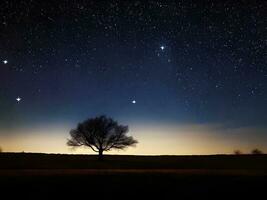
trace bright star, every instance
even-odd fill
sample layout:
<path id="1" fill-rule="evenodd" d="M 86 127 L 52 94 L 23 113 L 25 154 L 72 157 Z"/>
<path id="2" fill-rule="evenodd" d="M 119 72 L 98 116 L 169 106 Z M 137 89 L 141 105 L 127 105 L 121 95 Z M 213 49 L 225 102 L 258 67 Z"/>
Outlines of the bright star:
<path id="1" fill-rule="evenodd" d="M 136 100 L 133 100 L 132 103 L 135 104 L 136 104 Z"/>
<path id="2" fill-rule="evenodd" d="M 165 46 L 162 46 L 160 47 L 162 51 L 163 50 L 165 49 Z"/>
<path id="3" fill-rule="evenodd" d="M 20 96 L 19 98 L 18 96 L 16 99 L 17 102 L 20 102 L 21 100 Z"/>
<path id="4" fill-rule="evenodd" d="M 9 62 L 7 60 L 3 60 L 3 63 L 6 64 Z"/>

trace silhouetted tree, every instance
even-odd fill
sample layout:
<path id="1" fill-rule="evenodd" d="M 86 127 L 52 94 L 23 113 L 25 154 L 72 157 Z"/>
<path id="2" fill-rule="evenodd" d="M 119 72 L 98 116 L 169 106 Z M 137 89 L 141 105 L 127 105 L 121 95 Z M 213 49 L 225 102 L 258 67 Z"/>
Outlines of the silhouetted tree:
<path id="1" fill-rule="evenodd" d="M 104 116 L 100 116 L 98 117 L 92 118 L 78 124 L 76 128 L 71 130 L 70 133 L 71 138 L 67 140 L 67 145 L 74 147 L 86 146 L 91 148 L 94 152 L 98 152 L 100 161 L 102 159 L 104 151 L 108 151 L 112 149 L 124 149 L 129 146 L 135 146 L 138 142 L 130 136 L 125 136 L 128 131 L 128 126 L 120 125 L 115 121 L 111 118 Z"/>
<path id="2" fill-rule="evenodd" d="M 264 153 L 260 150 L 256 148 L 252 150 L 251 153 L 252 154 L 257 155 L 262 154 Z"/>
<path id="3" fill-rule="evenodd" d="M 0 148 L 0 153 L 3 151 L 1 147 Z"/>
<path id="4" fill-rule="evenodd" d="M 234 154 L 237 155 L 241 155 L 243 153 L 239 150 L 234 150 Z"/>

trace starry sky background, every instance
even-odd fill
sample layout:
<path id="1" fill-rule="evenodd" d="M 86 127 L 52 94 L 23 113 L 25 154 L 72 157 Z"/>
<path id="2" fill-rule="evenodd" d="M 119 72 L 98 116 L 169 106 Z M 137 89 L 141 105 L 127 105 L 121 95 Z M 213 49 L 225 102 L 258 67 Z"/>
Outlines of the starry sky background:
<path id="1" fill-rule="evenodd" d="M 238 148 L 244 152 L 256 147 L 267 151 L 267 67 L 267 26 L 266 1 L 166 1 L 73 1 L 43 1 L 27 0 L 15 1 L 0 1 L 0 146 L 7 151 L 21 151 L 70 153 L 65 144 L 69 129 L 74 128 L 77 123 L 89 117 L 105 114 L 130 127 L 130 134 L 137 138 L 140 144 L 134 149 L 118 153 L 137 154 L 201 154 L 228 153 Z M 73 153 L 84 153 L 90 150 L 84 149 Z"/>

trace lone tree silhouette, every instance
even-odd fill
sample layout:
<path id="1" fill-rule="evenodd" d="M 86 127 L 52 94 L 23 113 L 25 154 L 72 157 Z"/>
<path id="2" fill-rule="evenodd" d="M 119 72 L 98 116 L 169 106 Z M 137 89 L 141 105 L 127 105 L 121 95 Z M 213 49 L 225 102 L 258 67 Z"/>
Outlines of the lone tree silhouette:
<path id="1" fill-rule="evenodd" d="M 94 152 L 98 152 L 100 161 L 102 160 L 104 151 L 109 151 L 112 149 L 124 149 L 129 146 L 134 146 L 139 142 L 130 136 L 125 136 L 128 131 L 128 126 L 120 125 L 115 121 L 111 118 L 104 116 L 100 116 L 94 118 L 88 119 L 83 122 L 78 124 L 76 128 L 71 130 L 70 133 L 71 138 L 67 140 L 67 145 L 72 147 L 76 147 L 85 146 L 90 147 Z"/>

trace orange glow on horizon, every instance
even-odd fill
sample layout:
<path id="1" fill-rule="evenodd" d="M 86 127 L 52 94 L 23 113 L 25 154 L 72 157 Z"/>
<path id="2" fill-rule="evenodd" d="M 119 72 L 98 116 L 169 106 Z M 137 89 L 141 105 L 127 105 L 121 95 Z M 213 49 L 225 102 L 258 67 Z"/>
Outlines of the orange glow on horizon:
<path id="1" fill-rule="evenodd" d="M 266 130 L 255 128 L 224 129 L 219 125 L 209 125 L 189 124 L 187 125 L 175 126 L 165 125 L 133 126 L 129 134 L 136 138 L 139 142 L 136 147 L 131 147 L 123 151 L 118 151 L 114 150 L 107 153 L 110 154 L 122 154 L 145 155 L 190 155 L 194 154 L 198 155 L 209 154 L 223 154 L 232 153 L 234 149 L 238 149 L 245 153 L 249 153 L 251 149 L 258 147 L 265 152 L 267 151 L 266 145 L 267 137 L 260 133 Z M 5 152 L 32 152 L 55 153 L 95 154 L 88 148 L 83 148 L 72 150 L 66 144 L 67 138 L 69 137 L 67 128 L 60 128 L 20 130 L 5 136 L 0 136 L 1 146 Z M 254 134 L 251 135 L 252 130 Z"/>

